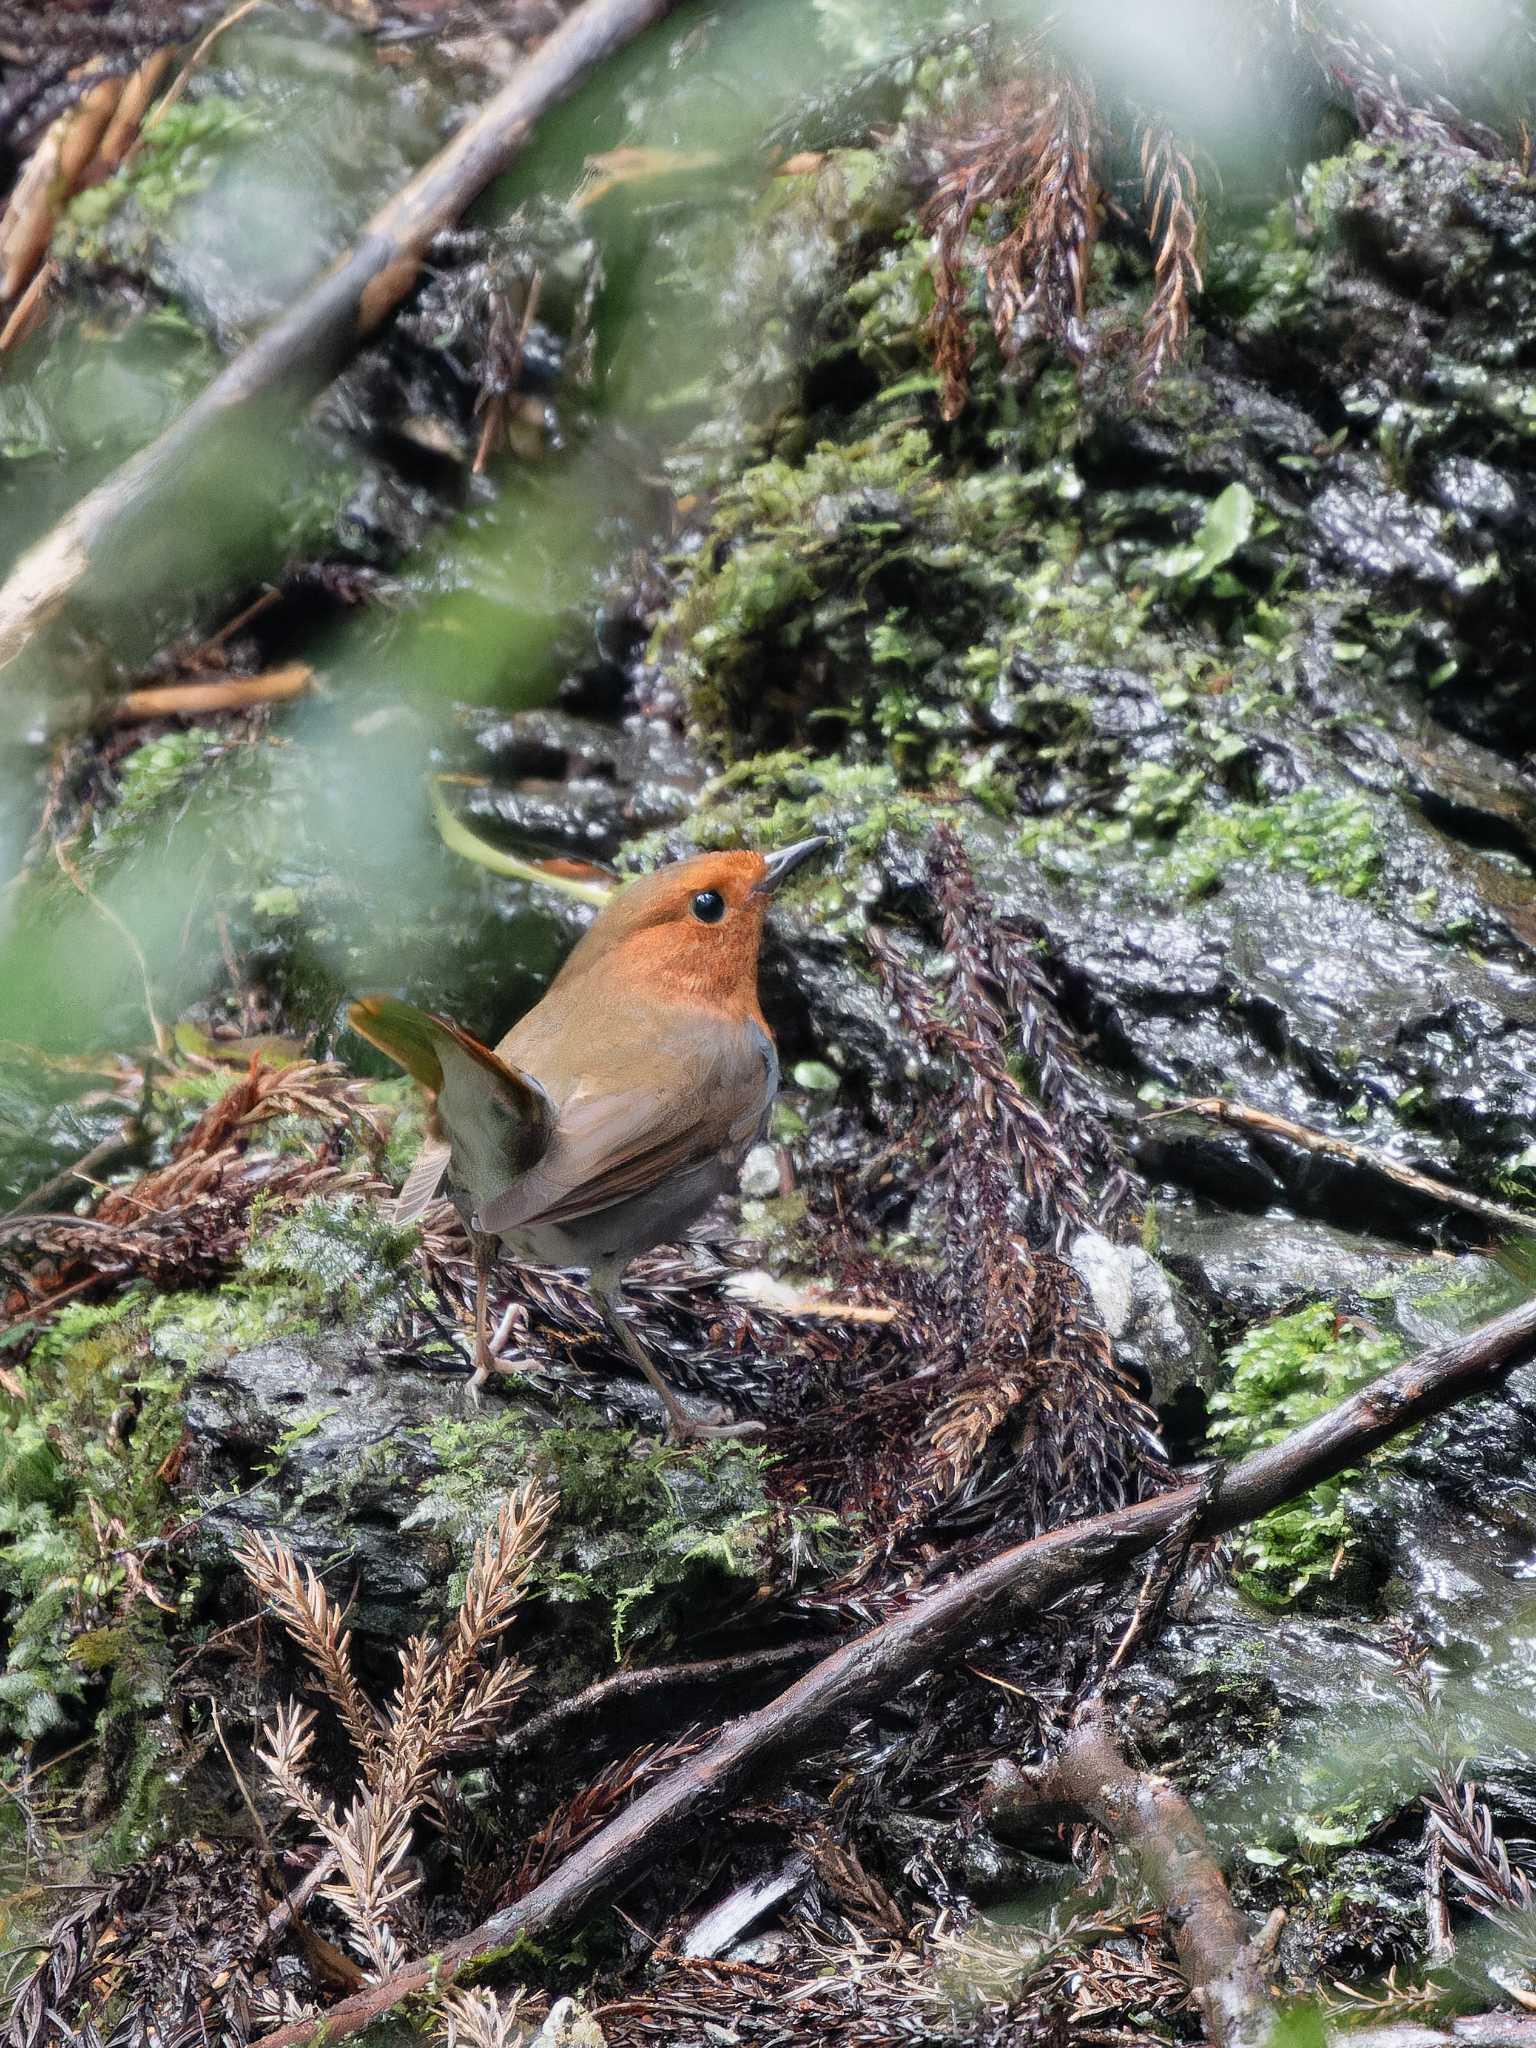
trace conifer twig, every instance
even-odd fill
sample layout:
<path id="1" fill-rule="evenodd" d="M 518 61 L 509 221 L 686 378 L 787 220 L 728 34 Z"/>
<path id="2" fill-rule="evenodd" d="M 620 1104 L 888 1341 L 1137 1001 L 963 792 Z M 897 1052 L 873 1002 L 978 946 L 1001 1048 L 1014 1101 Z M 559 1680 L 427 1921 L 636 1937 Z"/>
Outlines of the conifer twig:
<path id="1" fill-rule="evenodd" d="M 1145 401 L 1171 361 L 1180 354 L 1189 331 L 1191 298 L 1201 290 L 1203 281 L 1198 261 L 1198 188 L 1193 168 L 1167 127 L 1159 124 L 1143 130 L 1140 157 L 1149 233 L 1154 249 L 1154 291 L 1145 316 L 1135 386 L 1137 397 Z"/>
<path id="2" fill-rule="evenodd" d="M 418 1879 L 407 1865 L 415 1817 L 431 1796 L 433 1776 L 453 1747 L 490 1730 L 532 1674 L 510 1659 L 488 1667 L 479 1660 L 495 1649 L 515 1613 L 556 1502 L 531 1484 L 509 1498 L 474 1547 L 462 1600 L 444 1644 L 413 1636 L 399 1652 L 400 1677 L 386 1714 L 372 1708 L 356 1679 L 343 1613 L 316 1578 L 278 1539 L 249 1538 L 236 1555 L 255 1591 L 268 1602 L 311 1664 L 358 1754 L 359 1782 L 344 1813 L 315 1788 L 310 1773 L 316 1714 L 294 1702 L 279 1707 L 257 1754 L 285 1801 L 323 1841 L 336 1861 L 337 1875 L 322 1891 L 348 1917 L 357 1949 L 376 1976 L 385 1976 L 404 1960 L 395 1922 Z"/>

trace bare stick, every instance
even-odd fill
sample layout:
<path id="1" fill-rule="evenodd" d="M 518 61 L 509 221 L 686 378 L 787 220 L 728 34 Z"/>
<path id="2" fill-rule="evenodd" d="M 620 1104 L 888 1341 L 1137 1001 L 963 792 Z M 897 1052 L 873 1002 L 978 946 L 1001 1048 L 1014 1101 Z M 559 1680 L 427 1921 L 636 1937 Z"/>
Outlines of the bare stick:
<path id="1" fill-rule="evenodd" d="M 167 716 L 202 715 L 290 700 L 304 694 L 313 678 L 313 670 L 305 663 L 293 662 L 250 676 L 195 680 L 174 684 L 147 686 L 128 692 L 115 706 L 113 716 L 121 723 Z"/>
<path id="2" fill-rule="evenodd" d="M 1379 1174 L 1435 1202 L 1462 1209 L 1493 1223 L 1528 1234 L 1536 1234 L 1536 1213 L 1520 1211 L 1463 1190 L 1402 1165 L 1382 1153 L 1312 1129 L 1266 1111 L 1214 1097 L 1173 1101 L 1154 1114 L 1161 1116 L 1186 1111 L 1288 1141 L 1314 1154 L 1339 1158 Z"/>
<path id="3" fill-rule="evenodd" d="M 557 1728 L 565 1728 L 570 1722 L 598 1714 L 616 1702 L 628 1704 L 647 1695 L 694 1687 L 715 1686 L 753 1677 L 786 1664 L 811 1662 L 827 1651 L 827 1642 L 812 1639 L 777 1645 L 737 1655 L 626 1670 L 593 1682 L 577 1693 L 556 1702 L 495 1741 L 497 1757 L 504 1759 L 535 1747 Z"/>
<path id="4" fill-rule="evenodd" d="M 57 725 L 64 713 L 85 710 L 122 654 L 123 599 L 131 592 L 133 615 L 153 622 L 162 606 L 250 570 L 230 552 L 232 514 L 251 509 L 231 500 L 231 478 L 241 474 L 239 454 L 287 427 L 396 307 L 415 281 L 426 247 L 525 146 L 539 117 L 566 97 L 597 64 L 670 12 L 677 0 L 583 0 L 501 89 L 409 183 L 372 217 L 355 243 L 254 341 L 242 350 L 168 429 L 99 485 L 18 560 L 0 590 L 0 682 L 20 691 L 19 716 Z M 73 702 L 66 707 L 49 665 L 64 676 Z"/>
<path id="5" fill-rule="evenodd" d="M 982 1800 L 983 1817 L 1006 1839 L 1010 1827 L 1038 1817 L 1042 1808 L 1065 1808 L 1085 1814 L 1134 1856 L 1145 1882 L 1162 1909 L 1182 1968 L 1194 1993 L 1213 2048 L 1262 2048 L 1270 2036 L 1274 2015 L 1252 1928 L 1235 1905 L 1201 1824 L 1189 1804 L 1166 1777 L 1134 1769 L 1117 1744 L 1108 1707 L 1101 1695 L 1084 1703 L 1058 1752 L 1039 1769 L 1022 1771 L 1003 1764 L 993 1772 Z"/>
<path id="6" fill-rule="evenodd" d="M 1199 1479 L 1127 1508 L 1074 1524 L 1022 1543 L 918 1596 L 890 1619 L 837 1649 L 764 1707 L 725 1726 L 711 1744 L 641 1796 L 525 1896 L 438 1952 L 342 2001 L 324 2016 L 328 2042 L 350 2037 L 394 2005 L 524 1934 L 539 1939 L 619 1892 L 687 1826 L 722 1809 L 772 1763 L 821 1741 L 925 1669 L 951 1658 L 1010 1607 L 1036 1614 L 1073 1590 L 1113 1578 L 1182 1524 L 1199 1502 L 1205 1482 Z M 1536 1356 L 1536 1302 L 1532 1300 L 1449 1344 L 1427 1349 L 1281 1442 L 1242 1461 L 1207 1491 L 1200 1534 L 1208 1537 L 1235 1529 L 1357 1463 L 1392 1437 L 1468 1397 L 1497 1387 L 1512 1369 Z M 262 2036 L 263 2048 L 300 2048 L 313 2034 L 308 2022 Z"/>

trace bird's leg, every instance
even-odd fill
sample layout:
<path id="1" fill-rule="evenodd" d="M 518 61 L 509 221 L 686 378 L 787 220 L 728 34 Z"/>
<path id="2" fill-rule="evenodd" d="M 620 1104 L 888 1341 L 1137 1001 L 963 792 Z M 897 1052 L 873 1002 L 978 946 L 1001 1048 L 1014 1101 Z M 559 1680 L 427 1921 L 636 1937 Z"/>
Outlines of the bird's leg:
<path id="1" fill-rule="evenodd" d="M 488 1290 L 490 1273 L 495 1259 L 498 1240 L 472 1231 L 470 1235 L 475 1278 L 474 1329 L 475 1334 L 473 1375 L 467 1386 L 467 1399 L 478 1404 L 484 1386 L 493 1375 L 495 1346 L 488 1340 Z"/>
<path id="2" fill-rule="evenodd" d="M 766 1433 L 762 1422 L 752 1419 L 731 1423 L 712 1423 L 700 1421 L 691 1416 L 651 1359 L 624 1314 L 618 1280 L 595 1272 L 591 1279 L 591 1291 L 606 1323 L 628 1356 L 637 1364 L 664 1404 L 668 1418 L 668 1436 L 675 1441 L 748 1437 Z"/>

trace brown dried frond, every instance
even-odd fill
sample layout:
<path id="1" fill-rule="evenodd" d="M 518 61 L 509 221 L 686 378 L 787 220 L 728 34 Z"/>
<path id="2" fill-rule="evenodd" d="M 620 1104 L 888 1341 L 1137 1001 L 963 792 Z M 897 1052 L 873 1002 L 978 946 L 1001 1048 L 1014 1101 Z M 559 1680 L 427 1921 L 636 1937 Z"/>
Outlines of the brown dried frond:
<path id="1" fill-rule="evenodd" d="M 476 1542 L 466 1580 L 465 1590 L 446 1654 L 450 1676 L 492 1645 L 509 1624 L 526 1589 L 528 1577 L 556 1505 L 554 1498 L 530 1482 L 503 1503 L 493 1524 Z"/>
<path id="2" fill-rule="evenodd" d="M 1144 320 L 1134 388 L 1138 398 L 1145 401 L 1170 363 L 1180 355 L 1189 331 L 1191 297 L 1201 290 L 1203 281 L 1198 259 L 1199 226 L 1197 181 L 1191 164 L 1166 125 L 1154 125 L 1142 130 L 1140 161 L 1149 235 L 1154 251 L 1154 290 Z"/>
<path id="3" fill-rule="evenodd" d="M 252 1585 L 271 1608 L 310 1663 L 339 1716 L 366 1774 L 376 1775 L 383 1758 L 380 1719 L 357 1682 L 350 1658 L 351 1637 L 342 1608 L 333 1600 L 311 1569 L 276 1539 L 270 1543 L 254 1532 L 236 1549 L 236 1560 Z"/>
<path id="4" fill-rule="evenodd" d="M 1032 140 L 1036 167 L 1021 218 L 988 259 L 987 277 L 994 328 L 1007 361 L 1017 352 L 1016 328 L 1043 332 L 1076 359 L 1084 353 L 1082 329 L 1088 271 L 1102 216 L 1099 188 L 1093 169 L 1095 111 L 1089 90 L 1065 72 L 1058 72 L 1036 118 Z"/>
<path id="5" fill-rule="evenodd" d="M 934 834 L 929 862 L 930 885 L 941 912 L 945 958 L 952 964 L 945 1008 L 968 1078 L 971 1123 L 979 1142 L 992 1135 L 987 1151 L 1015 1173 L 1025 1195 L 1025 1223 L 1033 1242 L 1062 1245 L 1088 1222 L 1093 1209 L 1074 1155 L 1049 1111 L 1023 1091 L 1010 1070 L 1009 996 L 1023 986 L 1023 977 L 992 905 L 981 893 L 960 837 L 946 824 Z M 1028 992 L 1032 1009 L 1041 1009 L 1038 984 Z"/>
<path id="6" fill-rule="evenodd" d="M 237 1264 L 245 1249 L 250 1209 L 259 1193 L 268 1206 L 293 1206 L 313 1195 L 382 1190 L 385 1183 L 365 1169 L 342 1171 L 333 1161 L 345 1136 L 374 1149 L 386 1135 L 380 1110 L 366 1099 L 368 1086 L 330 1063 L 302 1062 L 279 1068 L 256 1056 L 175 1146 L 168 1162 L 130 1183 L 105 1189 L 89 1217 L 14 1213 L 0 1220 L 0 1304 L 8 1321 L 45 1315 L 56 1301 L 115 1290 L 138 1276 L 168 1290 L 216 1281 Z M 262 1145 L 266 1125 L 289 1115 L 316 1121 L 328 1135 L 316 1157 L 299 1155 Z"/>
<path id="7" fill-rule="evenodd" d="M 414 1809 L 363 1790 L 356 1795 L 339 1824 L 323 1833 L 340 1860 L 339 1879 L 322 1887 L 322 1894 L 342 1911 L 354 1931 L 355 1945 L 377 1975 L 384 1976 L 405 1959 L 392 1922 L 420 1881 L 415 1872 L 406 1868 Z"/>
<path id="8" fill-rule="evenodd" d="M 935 236 L 934 271 L 936 297 L 928 333 L 943 384 L 942 414 L 952 420 L 964 407 L 974 352 L 966 246 L 978 215 L 984 208 L 1012 219 L 990 247 L 983 269 L 988 310 L 1005 364 L 1015 361 L 1024 343 L 1038 335 L 1056 342 L 1075 357 L 1083 353 L 1082 321 L 1088 272 L 1103 210 L 1093 166 L 1095 113 L 1088 89 L 1062 70 L 1008 83 L 947 146 L 934 194 L 923 210 L 923 225 Z"/>
<path id="9" fill-rule="evenodd" d="M 253 1969 L 265 1936 L 260 1853 L 248 1845 L 197 1840 L 168 1845 L 133 1865 L 84 1897 L 48 1931 L 41 1961 L 16 1991 L 0 2030 L 6 2048 L 53 2048 L 57 2043 L 109 2044 L 109 2048 L 204 2048 L 208 2042 L 247 2040 Z"/>
<path id="10" fill-rule="evenodd" d="M 1119 1212 L 1131 1184 L 1074 1058 L 1070 1039 L 1024 933 L 1000 920 L 978 886 L 959 836 L 943 827 L 934 835 L 929 877 L 939 907 L 945 976 L 942 994 L 877 931 L 869 941 L 888 990 L 915 1037 L 961 1069 L 962 1087 L 944 1106 L 947 1215 L 925 1410 L 908 1423 L 870 1497 L 891 1511 L 871 1514 L 866 1566 L 934 1520 L 1001 1520 L 1033 1531 L 1137 1497 L 1166 1474 L 1154 1417 L 1114 1355 L 1085 1283 L 1063 1253 L 1081 1232 Z M 1010 1062 L 1023 1051 L 1045 1099 L 1035 1100 L 1021 1084 Z M 1082 1173 L 1086 1165 L 1098 1171 L 1106 1189 L 1097 1212 Z"/>
<path id="11" fill-rule="evenodd" d="M 1473 1780 L 1439 1774 L 1424 1800 L 1431 1831 L 1441 1842 L 1445 1868 L 1469 1906 L 1487 1919 L 1507 1923 L 1512 1915 L 1531 1915 L 1536 1896 L 1530 1874 L 1512 1863 L 1480 1786 Z M 1536 1936 L 1535 1920 L 1525 1932 Z"/>
<path id="12" fill-rule="evenodd" d="M 525 2028 L 519 2016 L 525 2004 L 525 1991 L 517 1989 L 504 2006 L 496 1993 L 482 1988 L 471 1990 L 452 1990 L 444 1994 L 438 2006 L 438 2031 L 445 2048 L 516 2048 L 525 2039 Z"/>
<path id="13" fill-rule="evenodd" d="M 801 1837 L 816 1866 L 817 1873 L 844 1913 L 854 1922 L 899 1942 L 906 1937 L 907 1922 L 886 1888 L 863 1864 L 853 1846 L 838 1840 L 824 1825 L 816 1823 Z"/>
<path id="14" fill-rule="evenodd" d="M 1423 42 L 1413 56 L 1391 46 L 1383 30 L 1388 17 L 1325 4 L 1305 9 L 1288 8 L 1291 28 L 1317 63 L 1329 85 L 1343 95 L 1363 136 L 1467 149 L 1494 159 L 1509 154 L 1505 140 L 1485 123 L 1467 117 L 1443 88 L 1450 83 L 1443 44 L 1438 60 Z M 1419 28 L 1429 27 L 1433 17 L 1423 13 L 1414 17 Z M 1439 85 L 1423 69 L 1425 60 L 1441 75 Z"/>
<path id="15" fill-rule="evenodd" d="M 343 1815 L 311 1784 L 308 1774 L 314 1731 L 314 1712 L 293 1704 L 279 1709 L 256 1753 L 281 1795 L 335 1853 L 340 1873 L 323 1891 L 347 1917 L 356 1949 L 376 1975 L 385 1974 L 403 1959 L 396 1921 L 418 1880 L 407 1864 L 415 1818 L 432 1797 L 434 1775 L 453 1748 L 489 1733 L 531 1674 L 510 1660 L 489 1668 L 482 1664 L 511 1621 L 556 1502 L 531 1484 L 507 1500 L 475 1547 L 463 1599 L 443 1644 L 413 1636 L 399 1651 L 400 1676 L 387 1713 L 381 1716 L 363 1693 L 354 1673 L 344 1615 L 316 1578 L 279 1540 L 248 1539 L 236 1556 L 256 1592 L 270 1605 L 316 1672 L 358 1755 L 360 1783 Z"/>
<path id="16" fill-rule="evenodd" d="M 1452 1734 L 1431 1673 L 1431 1644 L 1403 1624 L 1393 1630 L 1399 1677 L 1417 1712 L 1420 1744 L 1430 1779 L 1421 1799 L 1426 1813 L 1426 1850 L 1432 1871 L 1452 1879 L 1468 1906 L 1524 1942 L 1528 1964 L 1536 1955 L 1536 1883 L 1529 1872 L 1512 1862 L 1480 1785 L 1467 1776 L 1466 1760 L 1452 1753 Z"/>

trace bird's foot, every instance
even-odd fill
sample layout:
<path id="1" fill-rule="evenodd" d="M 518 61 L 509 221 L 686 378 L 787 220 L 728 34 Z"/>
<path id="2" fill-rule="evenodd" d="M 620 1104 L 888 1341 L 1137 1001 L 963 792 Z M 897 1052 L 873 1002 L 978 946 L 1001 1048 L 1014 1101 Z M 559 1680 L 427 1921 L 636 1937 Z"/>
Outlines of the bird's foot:
<path id="1" fill-rule="evenodd" d="M 708 1403 L 706 1414 L 694 1415 L 675 1397 L 667 1403 L 668 1416 L 666 1433 L 667 1441 L 680 1445 L 697 1442 L 743 1440 L 766 1435 L 766 1425 L 757 1418 L 731 1419 L 725 1410 Z"/>
<path id="2" fill-rule="evenodd" d="M 486 1339 L 482 1331 L 477 1330 L 473 1361 L 474 1371 L 464 1390 L 465 1403 L 473 1411 L 483 1405 L 484 1389 L 494 1377 L 512 1373 L 516 1368 L 516 1362 L 502 1357 L 503 1349 L 514 1332 L 522 1327 L 527 1317 L 519 1304 L 512 1304 L 504 1314 L 494 1334 Z"/>
<path id="3" fill-rule="evenodd" d="M 670 1422 L 667 1433 L 668 1441 L 684 1445 L 696 1442 L 725 1441 L 733 1440 L 746 1441 L 767 1436 L 767 1425 L 759 1419 L 749 1418 L 729 1422 L 713 1423 L 686 1421 L 681 1425 Z"/>

